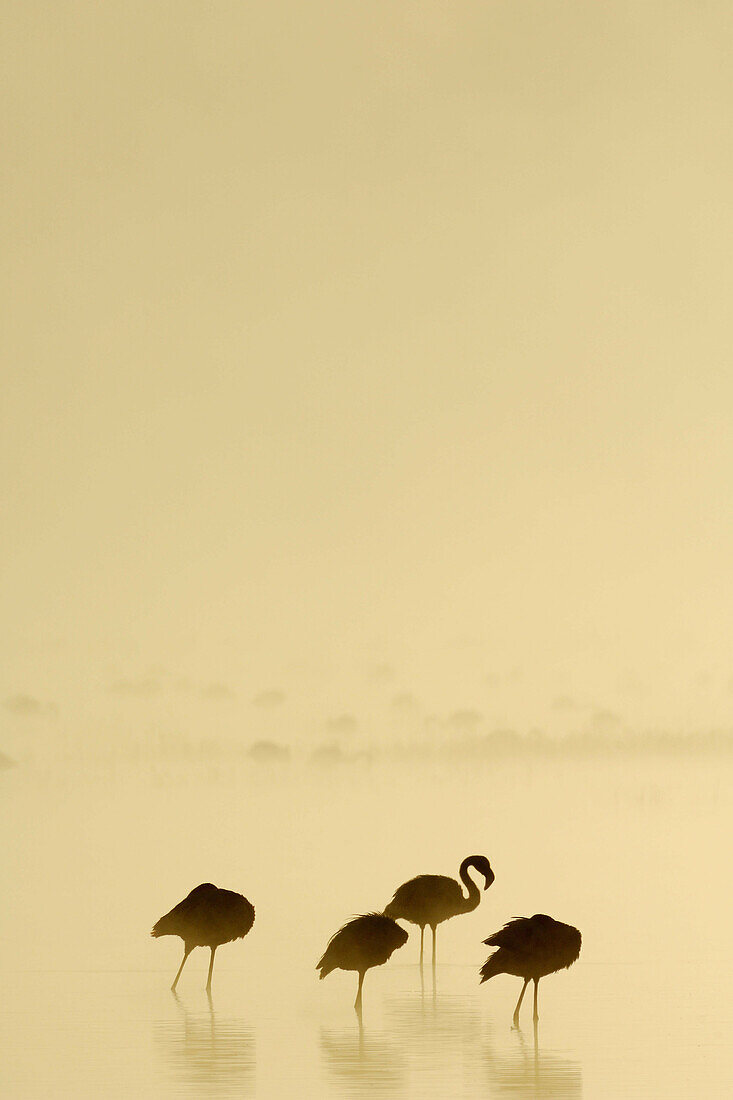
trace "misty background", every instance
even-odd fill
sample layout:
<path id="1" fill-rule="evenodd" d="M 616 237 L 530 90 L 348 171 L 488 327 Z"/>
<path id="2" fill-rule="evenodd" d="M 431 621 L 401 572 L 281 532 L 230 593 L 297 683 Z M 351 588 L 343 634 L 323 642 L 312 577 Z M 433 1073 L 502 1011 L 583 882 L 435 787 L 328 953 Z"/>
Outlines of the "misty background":
<path id="1" fill-rule="evenodd" d="M 133 746 L 278 744 L 303 753 L 465 739 L 498 730 L 559 736 L 726 735 L 733 701 L 730 472 L 733 467 L 729 305 L 731 278 L 730 6 L 725 3 L 582 4 L 422 3 L 10 4 L 4 12 L 4 311 L 1 724 L 0 749 L 14 759 L 39 761 L 70 753 L 124 754 Z"/>
<path id="2" fill-rule="evenodd" d="M 730 332 L 733 7 L 721 0 L 323 2 L 8 0 L 3 6 L 2 387 L 0 405 L 0 830 L 4 836 L 0 917 L 2 1094 L 14 1097 L 442 1097 L 681 1098 L 725 1095 L 731 1015 L 721 960 L 730 950 L 730 879 L 721 870 L 721 840 L 729 835 L 733 716 L 733 551 Z M 317 981 L 315 966 L 330 936 L 351 914 L 383 908 L 399 884 L 422 872 L 453 875 L 470 852 L 489 857 L 497 879 L 476 910 L 440 926 L 436 978 L 418 973 L 419 935 L 367 978 L 363 1029 L 353 1013 L 353 973 Z M 543 911 L 583 931 L 578 964 L 542 982 L 539 1037 L 509 1030 L 517 979 L 478 983 L 485 938 L 513 916 Z M 195 952 L 172 999 L 180 942 L 147 934 L 156 919 L 202 881 L 245 893 L 258 913 L 250 936 L 218 953 L 212 1003 L 205 995 L 206 952 Z"/>

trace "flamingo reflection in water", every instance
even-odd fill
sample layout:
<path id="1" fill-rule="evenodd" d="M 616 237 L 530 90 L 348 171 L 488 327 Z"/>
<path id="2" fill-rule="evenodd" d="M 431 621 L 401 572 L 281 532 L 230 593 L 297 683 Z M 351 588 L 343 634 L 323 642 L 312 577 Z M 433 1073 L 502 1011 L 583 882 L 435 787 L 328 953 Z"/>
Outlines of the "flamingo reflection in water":
<path id="1" fill-rule="evenodd" d="M 538 1036 L 538 1022 L 534 1021 L 532 1041 L 527 1039 L 521 1029 L 513 1029 L 509 1034 L 515 1037 L 515 1045 L 507 1049 L 503 1044 L 497 1048 L 490 1041 L 483 1051 L 483 1064 L 489 1079 L 491 1094 L 508 1094 L 516 1099 L 527 1096 L 527 1100 L 583 1100 L 583 1082 L 581 1065 L 578 1061 L 561 1056 L 556 1050 L 541 1050 Z"/>
<path id="2" fill-rule="evenodd" d="M 241 1018 L 215 1011 L 211 995 L 207 994 L 208 1004 L 196 1010 L 187 1006 L 175 992 L 173 996 L 179 1012 L 155 1022 L 154 1029 L 155 1042 L 168 1075 L 179 1087 L 198 1096 L 231 1095 L 244 1089 L 248 1091 L 253 1083 L 256 1069 L 255 1029 Z"/>

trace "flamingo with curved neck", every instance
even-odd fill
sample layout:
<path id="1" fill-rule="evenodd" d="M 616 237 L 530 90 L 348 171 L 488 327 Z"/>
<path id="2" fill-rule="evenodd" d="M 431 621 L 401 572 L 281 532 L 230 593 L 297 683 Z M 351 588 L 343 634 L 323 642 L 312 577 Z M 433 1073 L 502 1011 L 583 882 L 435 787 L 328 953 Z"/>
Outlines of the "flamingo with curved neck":
<path id="1" fill-rule="evenodd" d="M 469 874 L 469 868 L 473 869 L 484 877 L 484 890 L 488 889 L 495 877 L 487 857 L 480 855 L 472 855 L 463 860 L 459 869 L 459 877 L 467 891 L 467 897 L 456 880 L 443 875 L 420 875 L 404 883 L 396 890 L 392 899 L 384 910 L 385 914 L 393 919 L 402 919 L 419 926 L 421 931 L 420 963 L 422 964 L 424 953 L 424 931 L 426 926 L 430 926 L 432 933 L 432 962 L 434 967 L 436 960 L 436 926 L 454 916 L 470 912 L 478 907 L 481 897 L 480 889 Z"/>

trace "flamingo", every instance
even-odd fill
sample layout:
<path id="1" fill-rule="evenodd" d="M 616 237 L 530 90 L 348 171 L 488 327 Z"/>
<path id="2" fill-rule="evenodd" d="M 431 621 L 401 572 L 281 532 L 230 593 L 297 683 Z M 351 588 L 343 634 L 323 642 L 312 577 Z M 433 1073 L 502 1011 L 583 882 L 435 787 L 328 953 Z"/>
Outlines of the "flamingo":
<path id="1" fill-rule="evenodd" d="M 438 924 L 457 915 L 470 912 L 479 905 L 481 895 L 478 887 L 467 873 L 470 866 L 485 877 L 484 890 L 488 889 L 495 877 L 488 860 L 485 856 L 473 855 L 464 859 L 460 866 L 459 875 L 469 894 L 465 897 L 459 883 L 454 879 L 440 875 L 420 875 L 406 882 L 397 888 L 392 899 L 385 909 L 385 915 L 394 919 L 402 919 L 419 926 L 421 931 L 420 952 L 420 965 L 423 961 L 424 937 L 425 926 L 429 925 L 432 931 L 432 962 L 435 967 L 436 955 L 436 928 Z"/>
<path id="2" fill-rule="evenodd" d="M 255 909 L 244 896 L 235 892 L 218 888 L 210 883 L 204 883 L 193 889 L 185 899 L 157 921 L 151 932 L 152 937 L 178 935 L 184 940 L 184 953 L 182 961 L 171 988 L 174 992 L 188 956 L 197 945 L 210 947 L 211 953 L 206 990 L 210 993 L 215 953 L 218 946 L 245 936 L 251 930 L 255 916 Z"/>
<path id="3" fill-rule="evenodd" d="M 531 979 L 534 983 L 534 1006 L 533 1019 L 536 1025 L 538 1018 L 538 986 L 540 978 L 571 966 L 579 957 L 581 945 L 581 933 L 576 927 L 559 922 L 544 914 L 536 914 L 529 918 L 516 918 L 482 942 L 499 949 L 487 959 L 481 969 L 481 983 L 502 972 L 523 978 L 524 982 L 513 1016 L 513 1027 L 519 1028 L 519 1012 L 526 988 Z"/>
<path id="4" fill-rule="evenodd" d="M 395 921 L 381 913 L 370 913 L 355 917 L 342 926 L 331 938 L 323 955 L 317 965 L 322 980 L 335 969 L 358 971 L 359 978 L 357 993 L 354 1007 L 358 1014 L 362 1011 L 362 988 L 365 974 L 368 969 L 384 964 L 395 950 L 403 946 L 409 935 Z"/>

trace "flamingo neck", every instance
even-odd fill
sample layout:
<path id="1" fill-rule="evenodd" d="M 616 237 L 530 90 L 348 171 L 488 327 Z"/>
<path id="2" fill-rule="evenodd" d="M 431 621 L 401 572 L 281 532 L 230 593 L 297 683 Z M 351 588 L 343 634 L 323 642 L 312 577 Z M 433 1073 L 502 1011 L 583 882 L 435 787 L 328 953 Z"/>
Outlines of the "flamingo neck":
<path id="1" fill-rule="evenodd" d="M 462 862 L 459 872 L 460 878 L 466 888 L 468 893 L 468 897 L 464 899 L 464 912 L 469 912 L 477 908 L 480 902 L 480 890 L 468 873 L 469 867 L 473 866 L 467 858 Z"/>

